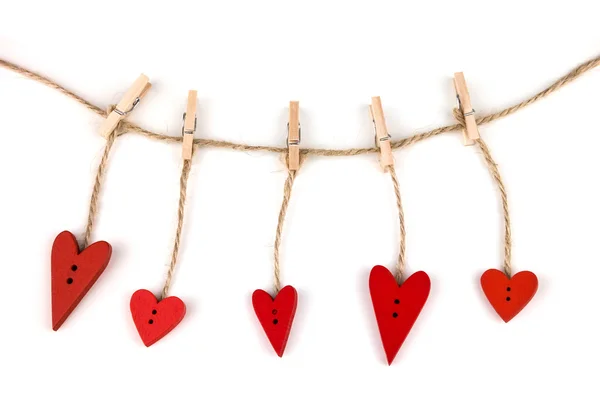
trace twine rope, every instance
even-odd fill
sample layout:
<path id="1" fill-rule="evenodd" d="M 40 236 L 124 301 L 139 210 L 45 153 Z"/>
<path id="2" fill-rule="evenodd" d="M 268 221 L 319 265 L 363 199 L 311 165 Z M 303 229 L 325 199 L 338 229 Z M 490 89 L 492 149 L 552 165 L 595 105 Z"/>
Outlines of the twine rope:
<path id="1" fill-rule="evenodd" d="M 476 119 L 478 125 L 483 125 L 512 114 L 536 102 L 558 90 L 600 64 L 600 55 L 581 64 L 557 80 L 549 86 L 531 97 L 503 110 Z M 82 105 L 91 111 L 102 117 L 106 117 L 108 113 L 101 108 L 96 106 L 50 79 L 0 58 L 0 66 L 43 84 L 58 91 Z M 287 152 L 287 147 L 260 146 L 234 143 L 226 141 L 206 139 L 195 139 L 194 143 L 200 147 L 225 148 L 240 151 L 265 151 L 282 153 Z M 399 149 L 429 138 L 460 129 L 460 123 L 437 128 L 427 132 L 419 133 L 399 141 L 392 142 L 392 149 Z M 379 152 L 375 146 L 370 148 L 354 148 L 342 150 L 336 150 L 312 148 L 301 149 L 301 154 L 307 154 L 325 156 L 349 156 Z M 168 136 L 144 129 L 137 125 L 127 121 L 122 121 L 123 128 L 119 135 L 129 132 L 136 133 L 152 139 L 170 143 L 182 142 L 181 136 Z"/>
<path id="2" fill-rule="evenodd" d="M 503 269 L 508 278 L 511 278 L 512 274 L 511 255 L 512 257 L 512 245 L 511 226 L 509 210 L 507 193 L 497 165 L 492 156 L 488 147 L 481 137 L 475 140 L 481 150 L 488 169 L 491 175 L 498 187 L 500 194 L 502 204 L 504 224 L 504 256 Z M 466 129 L 464 114 L 459 110 L 455 108 L 453 111 L 454 116 L 462 127 Z"/>
<path id="3" fill-rule="evenodd" d="M 182 137 L 170 136 L 150 131 L 124 119 L 108 138 L 102 159 L 99 165 L 91 198 L 84 240 L 84 247 L 88 245 L 97 212 L 97 204 L 109 153 L 116 138 L 128 132 L 136 133 L 148 138 L 169 143 L 177 143 L 182 141 Z M 590 70 L 600 65 L 600 55 L 579 65 L 536 94 L 508 108 L 476 119 L 477 125 L 483 125 L 512 114 L 546 97 L 577 79 Z M 500 190 L 505 222 L 505 246 L 504 269 L 507 276 L 511 276 L 511 236 L 507 197 L 505 189 L 497 167 L 485 143 L 480 138 L 477 142 L 483 154 L 489 170 Z M 56 90 L 87 108 L 101 117 L 107 117 L 111 111 L 100 108 L 50 79 L 8 61 L 0 59 L 0 66 Z M 288 152 L 286 147 L 279 147 L 241 144 L 226 141 L 206 139 L 194 139 L 195 146 L 204 147 L 223 148 L 240 151 L 266 151 L 280 153 Z M 275 286 L 277 292 L 280 288 L 279 247 L 281 240 L 281 232 L 295 174 L 290 172 L 284 188 L 284 197 L 280 213 L 275 244 Z M 391 141 L 392 149 L 399 149 L 438 135 L 458 130 L 464 126 L 464 115 L 462 120 L 458 116 L 458 124 L 444 126 L 397 141 Z M 185 188 L 189 171 L 189 163 L 184 162 L 182 173 L 182 191 L 180 198 L 180 216 L 171 264 L 163 294 L 168 292 L 178 253 L 183 214 L 182 205 L 185 201 Z M 351 156 L 379 152 L 375 146 L 368 148 L 353 148 L 344 150 L 311 148 L 301 149 L 301 155 L 340 156 Z M 397 200 L 401 225 L 401 243 L 396 275 L 400 280 L 404 267 L 404 241 L 403 216 L 397 179 L 394 172 L 390 169 Z"/>
<path id="4" fill-rule="evenodd" d="M 276 230 L 274 245 L 274 295 L 276 296 L 281 288 L 281 280 L 280 275 L 281 271 L 280 262 L 280 249 L 283 226 L 292 191 L 293 184 L 297 174 L 298 170 L 294 171 L 288 169 L 288 175 L 284 184 L 283 198 L 278 218 L 278 222 Z M 300 167 L 305 160 L 305 156 L 300 156 Z M 285 162 L 287 167 L 287 157 L 285 157 Z"/>
<path id="5" fill-rule="evenodd" d="M 89 206 L 88 214 L 83 243 L 84 250 L 90 243 L 91 236 L 98 211 L 98 203 L 106 168 L 108 163 L 109 155 L 115 140 L 119 135 L 123 126 L 119 124 L 114 131 L 108 135 L 101 160 L 98 166 Z M 111 105 L 107 114 L 111 112 L 116 106 Z"/>
<path id="6" fill-rule="evenodd" d="M 399 254 L 395 269 L 395 276 L 398 284 L 401 284 L 405 267 L 406 235 L 404 220 L 404 215 L 400 193 L 398 179 L 396 174 L 395 167 L 392 165 L 387 168 L 387 170 L 390 174 L 393 183 L 398 211 L 400 232 L 399 233 Z"/>
<path id="7" fill-rule="evenodd" d="M 176 265 L 178 256 L 183 225 L 185 202 L 186 200 L 187 184 L 191 167 L 191 160 L 183 160 L 183 164 L 180 179 L 180 194 L 178 206 L 178 220 L 175 238 L 171 258 L 170 264 L 165 283 L 162 292 L 162 299 L 166 298 L 170 289 L 174 272 Z M 192 148 L 192 156 L 194 149 L 194 145 Z"/>

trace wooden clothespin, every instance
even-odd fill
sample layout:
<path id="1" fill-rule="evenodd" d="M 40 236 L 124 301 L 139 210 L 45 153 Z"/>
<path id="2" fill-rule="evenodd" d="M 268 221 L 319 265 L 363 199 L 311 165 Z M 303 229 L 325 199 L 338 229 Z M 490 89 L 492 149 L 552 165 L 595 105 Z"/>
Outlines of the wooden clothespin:
<path id="1" fill-rule="evenodd" d="M 475 111 L 472 106 L 464 75 L 461 71 L 454 74 L 454 83 L 460 110 L 464 116 L 466 129 L 463 129 L 464 146 L 472 145 L 476 142 L 473 141 L 480 138 L 475 116 Z"/>
<path id="2" fill-rule="evenodd" d="M 372 103 L 369 107 L 370 116 L 373 121 L 375 129 L 375 144 L 380 150 L 380 163 L 383 169 L 394 164 L 391 145 L 391 137 L 387 130 L 381 100 L 379 96 L 375 97 L 372 97 Z"/>
<path id="3" fill-rule="evenodd" d="M 115 108 L 107 117 L 103 123 L 100 130 L 101 135 L 107 138 L 114 130 L 122 119 L 126 118 L 129 113 L 133 110 L 150 88 L 149 78 L 143 74 L 141 74 L 125 94 Z"/>
<path id="4" fill-rule="evenodd" d="M 289 108 L 288 137 L 288 169 L 291 171 L 296 171 L 299 169 L 300 159 L 300 154 L 301 130 L 299 118 L 299 101 L 290 101 Z"/>
<path id="5" fill-rule="evenodd" d="M 182 130 L 183 139 L 182 154 L 183 160 L 192 160 L 194 135 L 196 129 L 197 117 L 196 119 L 197 101 L 197 91 L 191 89 L 188 93 L 188 99 L 186 111 L 183 115 L 184 123 Z"/>

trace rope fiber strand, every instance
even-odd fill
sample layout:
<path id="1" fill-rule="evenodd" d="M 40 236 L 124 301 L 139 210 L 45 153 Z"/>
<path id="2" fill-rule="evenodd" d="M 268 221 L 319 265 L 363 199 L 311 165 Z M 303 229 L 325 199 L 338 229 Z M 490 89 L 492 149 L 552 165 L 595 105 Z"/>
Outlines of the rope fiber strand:
<path id="1" fill-rule="evenodd" d="M 393 183 L 397 206 L 398 210 L 400 234 L 399 235 L 399 253 L 395 271 L 395 276 L 398 284 L 401 284 L 405 267 L 406 235 L 404 220 L 404 215 L 401 198 L 398 180 L 394 166 L 392 164 L 388 169 Z"/>
<path id="2" fill-rule="evenodd" d="M 512 245 L 511 226 L 507 193 L 497 165 L 493 159 L 490 150 L 482 139 L 480 138 L 475 140 L 481 150 L 488 169 L 492 177 L 497 184 L 501 199 L 503 211 L 504 225 L 505 232 L 504 239 L 504 258 L 503 269 L 508 278 L 511 278 L 512 274 L 511 256 L 512 254 Z M 465 119 L 463 112 L 456 108 L 453 111 L 453 115 L 463 129 L 466 129 Z"/>
<path id="3" fill-rule="evenodd" d="M 186 200 L 187 184 L 192 163 L 191 160 L 183 160 L 182 170 L 180 180 L 180 195 L 178 207 L 178 220 L 174 243 L 171 258 L 169 269 L 167 273 L 167 277 L 162 292 L 162 299 L 166 298 L 168 295 L 177 261 L 178 256 L 183 225 L 185 204 Z M 192 147 L 192 155 L 193 153 L 194 147 Z"/>
<path id="4" fill-rule="evenodd" d="M 170 143 L 182 142 L 182 136 L 169 136 L 150 131 L 123 119 L 107 141 L 103 156 L 99 165 L 90 202 L 89 212 L 84 239 L 84 248 L 89 243 L 97 211 L 97 204 L 109 153 L 116 138 L 128 132 L 133 132 L 152 139 Z M 476 119 L 476 123 L 480 126 L 512 114 L 544 98 L 577 79 L 590 70 L 600 65 L 600 55 L 581 64 L 538 93 L 508 108 Z M 504 271 L 509 278 L 511 274 L 511 233 L 509 212 L 506 191 L 497 167 L 484 141 L 478 138 L 477 143 L 482 152 L 488 168 L 500 191 L 504 215 L 505 231 L 505 240 Z M 0 66 L 53 89 L 74 100 L 101 117 L 107 117 L 110 111 L 96 106 L 50 79 L 8 61 L 0 59 Z M 181 189 L 179 207 L 179 219 L 171 262 L 163 292 L 163 298 L 167 295 L 176 263 L 183 221 L 183 210 L 187 180 L 191 163 L 184 160 L 181 178 Z M 280 277 L 279 247 L 281 242 L 281 233 L 296 171 L 290 171 L 284 187 L 284 195 L 277 228 L 274 248 L 275 280 L 275 291 L 280 291 Z M 194 146 L 220 148 L 242 151 L 264 151 L 282 153 L 287 151 L 287 147 L 279 147 L 241 144 L 226 141 L 205 139 L 194 139 Z M 458 120 L 458 124 L 444 126 L 391 143 L 393 149 L 399 149 L 429 138 L 461 129 L 464 125 L 464 116 L 454 109 L 454 116 Z M 404 268 L 405 237 L 404 220 L 397 177 L 392 166 L 389 170 L 393 182 L 399 211 L 400 225 L 400 249 L 396 272 L 397 280 L 401 280 Z M 354 148 L 342 150 L 313 148 L 301 149 L 301 155 L 340 156 L 349 156 L 379 152 L 377 147 L 369 148 Z"/>
<path id="5" fill-rule="evenodd" d="M 511 278 L 512 274 L 511 258 L 512 248 L 511 226 L 507 195 L 505 187 L 499 172 L 498 167 L 492 157 L 488 147 L 481 138 L 476 140 L 476 142 L 479 146 L 482 152 L 489 171 L 497 185 L 499 190 L 502 204 L 503 212 L 505 234 L 504 237 L 504 262 L 503 269 L 508 278 Z"/>
<path id="6" fill-rule="evenodd" d="M 95 220 L 98 212 L 98 202 L 106 168 L 108 163 L 109 155 L 115 140 L 118 137 L 121 127 L 120 123 L 113 132 L 108 136 L 100 163 L 99 163 L 91 196 L 90 201 L 88 215 L 82 248 L 84 249 L 89 245 Z"/>
<path id="7" fill-rule="evenodd" d="M 483 125 L 512 114 L 542 99 L 566 85 L 600 64 L 600 56 L 599 56 L 581 64 L 557 80 L 549 86 L 531 97 L 503 110 L 476 119 L 478 125 Z M 96 106 L 50 79 L 0 58 L 0 66 L 43 84 L 69 97 L 101 117 L 106 117 L 108 113 L 101 108 Z M 195 139 L 194 143 L 200 147 L 225 148 L 240 151 L 265 151 L 283 153 L 288 149 L 284 147 L 261 146 L 241 144 L 218 140 L 200 139 Z M 392 149 L 399 149 L 435 136 L 460 129 L 460 123 L 437 128 L 427 132 L 417 134 L 399 141 L 392 142 Z M 181 136 L 169 136 L 146 130 L 137 125 L 127 121 L 122 121 L 122 128 L 119 135 L 129 132 L 136 133 L 155 140 L 172 143 L 182 142 Z M 301 149 L 302 154 L 307 154 L 325 156 L 350 156 L 378 152 L 378 148 L 356 148 L 341 150 L 317 149 Z"/>
<path id="8" fill-rule="evenodd" d="M 295 171 L 288 170 L 288 176 L 284 185 L 284 191 L 282 203 L 278 218 L 274 246 L 274 295 L 276 296 L 281 288 L 279 250 L 281 242 L 281 237 L 285 218 L 291 195 L 293 185 L 297 172 Z"/>
<path id="9" fill-rule="evenodd" d="M 278 222 L 276 230 L 274 245 L 274 295 L 275 297 L 281 288 L 281 281 L 280 274 L 281 270 L 280 265 L 280 257 L 279 248 L 280 250 L 282 232 L 287 210 L 291 196 L 293 184 L 299 170 L 288 170 L 288 175 L 284 184 L 283 198 L 278 218 Z M 301 167 L 306 159 L 306 156 L 301 154 L 299 162 L 299 167 Z M 288 157 L 286 154 L 282 159 L 287 169 L 288 163 Z"/>

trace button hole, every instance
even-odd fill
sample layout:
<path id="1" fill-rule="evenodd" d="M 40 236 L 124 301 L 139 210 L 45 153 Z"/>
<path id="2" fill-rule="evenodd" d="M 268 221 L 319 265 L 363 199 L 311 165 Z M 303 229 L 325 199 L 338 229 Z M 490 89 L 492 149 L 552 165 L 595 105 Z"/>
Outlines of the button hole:
<path id="1" fill-rule="evenodd" d="M 151 319 L 147 322 L 150 324 L 153 324 L 154 323 L 153 319 Z"/>
<path id="2" fill-rule="evenodd" d="M 278 324 L 278 319 L 274 319 L 273 322 L 274 325 Z"/>
<path id="3" fill-rule="evenodd" d="M 66 282 L 68 283 L 66 284 L 72 284 L 73 283 L 73 279 L 72 278 L 68 278 Z"/>

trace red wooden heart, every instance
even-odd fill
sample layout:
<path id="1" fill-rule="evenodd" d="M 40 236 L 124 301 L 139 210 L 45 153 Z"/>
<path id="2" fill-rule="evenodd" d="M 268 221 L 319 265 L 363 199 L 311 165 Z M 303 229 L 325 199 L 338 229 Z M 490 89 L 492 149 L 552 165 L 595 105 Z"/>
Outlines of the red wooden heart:
<path id="1" fill-rule="evenodd" d="M 186 309 L 185 305 L 182 300 L 174 296 L 167 297 L 159 301 L 156 298 L 150 291 L 144 289 L 140 289 L 133 294 L 130 301 L 130 308 L 133 320 L 140 336 L 144 344 L 148 347 L 155 343 L 166 335 L 171 331 L 181 322 L 185 315 Z"/>
<path id="2" fill-rule="evenodd" d="M 78 244 L 74 235 L 68 231 L 64 231 L 57 236 L 54 241 L 51 254 L 51 287 L 52 309 L 52 327 L 54 331 L 58 330 L 106 268 L 110 259 L 112 251 L 111 245 L 103 241 L 93 243 L 80 252 Z"/>
<path id="3" fill-rule="evenodd" d="M 264 290 L 259 289 L 255 291 L 252 296 L 252 301 L 255 312 L 271 344 L 280 358 L 283 355 L 290 333 L 297 306 L 297 293 L 294 287 L 288 285 L 281 289 L 274 299 Z"/>
<path id="4" fill-rule="evenodd" d="M 387 358 L 388 364 L 391 364 L 421 311 L 428 297 L 431 284 L 428 276 L 424 271 L 419 271 L 411 275 L 403 284 L 399 285 L 390 271 L 380 264 L 372 268 L 369 279 L 370 292 L 374 310 L 382 342 Z"/>
<path id="5" fill-rule="evenodd" d="M 536 293 L 538 286 L 538 281 L 536 275 L 529 271 L 521 271 L 510 278 L 501 271 L 496 269 L 489 269 L 482 274 L 481 279 L 481 286 L 488 300 L 498 314 L 505 322 L 509 322 L 513 318 L 527 305 Z"/>

